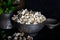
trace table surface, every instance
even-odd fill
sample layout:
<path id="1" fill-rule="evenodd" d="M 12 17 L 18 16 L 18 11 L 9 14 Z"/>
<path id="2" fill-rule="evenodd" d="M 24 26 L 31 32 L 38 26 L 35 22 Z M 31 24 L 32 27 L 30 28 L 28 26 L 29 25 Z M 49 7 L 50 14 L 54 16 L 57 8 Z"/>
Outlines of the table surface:
<path id="1" fill-rule="evenodd" d="M 60 26 L 55 27 L 54 29 L 50 29 L 47 27 L 43 28 L 35 38 L 34 40 L 38 40 L 49 39 L 60 39 Z"/>
<path id="2" fill-rule="evenodd" d="M 60 34 L 60 26 L 58 26 L 53 29 L 49 29 L 48 27 L 44 27 L 34 38 L 34 40 L 38 40 L 51 39 L 59 39 L 60 37 L 59 38 Z M 7 31 L 8 36 L 12 35 L 16 32 L 18 32 L 17 29 L 12 30 L 14 29 L 10 30 Z M 9 32 L 8 33 L 8 31 L 9 31 Z"/>

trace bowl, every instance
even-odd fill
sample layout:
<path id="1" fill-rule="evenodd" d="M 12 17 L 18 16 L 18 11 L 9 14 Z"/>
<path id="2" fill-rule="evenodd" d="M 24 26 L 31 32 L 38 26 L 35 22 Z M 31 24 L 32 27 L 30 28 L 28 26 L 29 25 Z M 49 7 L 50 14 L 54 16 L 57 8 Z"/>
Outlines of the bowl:
<path id="1" fill-rule="evenodd" d="M 41 30 L 44 26 L 43 24 L 19 24 L 19 28 L 17 28 L 21 31 L 23 31 L 27 33 L 35 33 Z"/>
<path id="2" fill-rule="evenodd" d="M 52 29 L 58 26 L 59 24 L 60 26 L 60 21 L 59 23 L 57 19 L 50 18 L 46 18 L 48 19 L 45 21 L 45 25 L 50 29 Z"/>
<path id="3" fill-rule="evenodd" d="M 24 24 L 16 23 L 17 26 L 16 26 L 20 32 L 24 32 L 30 34 L 30 36 L 36 36 L 37 33 L 43 29 L 44 25 L 42 23 L 40 24 Z"/>

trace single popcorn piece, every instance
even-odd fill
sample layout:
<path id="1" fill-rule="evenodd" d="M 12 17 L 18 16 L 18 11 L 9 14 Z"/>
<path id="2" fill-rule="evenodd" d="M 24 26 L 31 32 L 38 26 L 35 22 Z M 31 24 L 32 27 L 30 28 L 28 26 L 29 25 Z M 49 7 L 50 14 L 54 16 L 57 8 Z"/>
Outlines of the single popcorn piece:
<path id="1" fill-rule="evenodd" d="M 33 16 L 32 12 L 30 15 L 31 16 Z"/>
<path id="2" fill-rule="evenodd" d="M 38 12 L 38 17 L 40 17 L 42 15 L 41 12 Z"/>
<path id="3" fill-rule="evenodd" d="M 27 19 L 29 20 L 27 21 L 31 23 L 32 20 L 31 19 Z"/>
<path id="4" fill-rule="evenodd" d="M 30 14 L 31 13 L 34 11 L 30 10 Z"/>
<path id="5" fill-rule="evenodd" d="M 31 23 L 32 23 L 36 20 L 34 18 L 31 18 Z"/>
<path id="6" fill-rule="evenodd" d="M 18 20 L 23 21 L 23 19 L 21 18 Z"/>
<path id="7" fill-rule="evenodd" d="M 39 24 L 36 22 L 32 23 L 35 24 Z"/>
<path id="8" fill-rule="evenodd" d="M 26 22 L 26 24 L 30 24 L 30 22 Z"/>
<path id="9" fill-rule="evenodd" d="M 16 33 L 14 33 L 13 36 L 16 36 Z"/>
<path id="10" fill-rule="evenodd" d="M 24 11 L 20 14 L 24 15 L 27 10 L 26 8 L 25 10 L 22 10 Z"/>
<path id="11" fill-rule="evenodd" d="M 29 16 L 26 16 L 26 18 L 29 18 Z"/>
<path id="12" fill-rule="evenodd" d="M 25 15 L 25 16 L 29 16 L 30 15 L 28 11 Z"/>
<path id="13" fill-rule="evenodd" d="M 33 40 L 33 37 L 32 37 L 28 35 L 27 39 L 29 40 Z"/>
<path id="14" fill-rule="evenodd" d="M 25 16 L 21 16 L 21 18 L 25 18 Z"/>
<path id="15" fill-rule="evenodd" d="M 19 18 L 15 15 L 13 15 L 12 20 L 15 20 Z"/>
<path id="16" fill-rule="evenodd" d="M 27 38 L 28 39 L 31 37 L 28 35 Z"/>
<path id="17" fill-rule="evenodd" d="M 23 21 L 26 22 L 28 20 L 24 18 Z"/>
<path id="18" fill-rule="evenodd" d="M 23 20 L 21 19 L 20 21 L 18 18 L 17 22 L 23 24 L 25 23 L 21 21 Z"/>
<path id="19" fill-rule="evenodd" d="M 23 21 L 24 22 L 19 22 L 22 24 L 26 23 Z"/>
<path id="20" fill-rule="evenodd" d="M 19 37 L 14 37 L 14 40 L 17 40 L 18 38 Z"/>
<path id="21" fill-rule="evenodd" d="M 21 36 L 21 33 L 16 33 L 17 38 L 20 34 Z"/>
<path id="22" fill-rule="evenodd" d="M 11 39 L 13 37 L 9 36 L 8 35 L 8 39 Z"/>
<path id="23" fill-rule="evenodd" d="M 42 21 L 45 21 L 46 19 L 44 15 L 41 15 L 42 19 Z"/>
<path id="24" fill-rule="evenodd" d="M 40 23 L 40 20 L 38 18 L 37 22 Z"/>
<path id="25" fill-rule="evenodd" d="M 35 15 L 38 15 L 38 12 L 36 12 Z"/>
<path id="26" fill-rule="evenodd" d="M 18 18 L 17 22 L 20 23 L 21 22 Z"/>

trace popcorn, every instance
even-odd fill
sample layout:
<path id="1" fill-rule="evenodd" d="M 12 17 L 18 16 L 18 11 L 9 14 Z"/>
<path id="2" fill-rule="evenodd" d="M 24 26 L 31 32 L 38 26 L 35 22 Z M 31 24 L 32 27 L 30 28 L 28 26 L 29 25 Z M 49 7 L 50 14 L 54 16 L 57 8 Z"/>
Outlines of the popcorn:
<path id="1" fill-rule="evenodd" d="M 8 40 L 33 40 L 33 37 L 23 32 L 17 32 L 19 33 L 14 33 L 12 36 L 8 36 Z"/>
<path id="2" fill-rule="evenodd" d="M 17 40 L 18 38 L 19 37 L 14 37 L 14 40 Z"/>
<path id="3" fill-rule="evenodd" d="M 28 35 L 27 38 L 27 39 L 32 40 L 33 40 L 33 37 L 32 37 Z"/>
<path id="4" fill-rule="evenodd" d="M 38 12 L 36 12 L 35 15 L 38 15 Z"/>
<path id="5" fill-rule="evenodd" d="M 18 16 L 17 15 L 13 15 L 12 20 L 14 20 L 18 19 Z"/>
<path id="6" fill-rule="evenodd" d="M 42 12 L 35 12 L 31 10 L 32 11 L 28 11 L 27 9 L 23 10 L 21 13 L 21 11 L 19 12 L 18 10 L 18 14 L 23 14 L 19 16 L 21 16 L 20 18 L 18 15 L 14 15 L 12 18 L 12 20 L 16 20 L 17 19 L 16 23 L 17 22 L 21 24 L 34 24 L 43 23 L 46 19 L 46 17 L 45 16 L 40 13 Z"/>
<path id="7" fill-rule="evenodd" d="M 27 10 L 26 8 L 25 10 L 22 11 L 24 12 L 20 13 L 24 15 Z"/>
<path id="8" fill-rule="evenodd" d="M 25 16 L 21 16 L 21 18 L 25 18 Z"/>
<path id="9" fill-rule="evenodd" d="M 26 24 L 31 24 L 28 22 L 26 22 Z"/>
<path id="10" fill-rule="evenodd" d="M 21 35 L 21 33 L 17 33 L 16 36 L 19 37 L 17 36 Z"/>
<path id="11" fill-rule="evenodd" d="M 32 23 L 35 24 L 39 24 L 36 22 Z"/>

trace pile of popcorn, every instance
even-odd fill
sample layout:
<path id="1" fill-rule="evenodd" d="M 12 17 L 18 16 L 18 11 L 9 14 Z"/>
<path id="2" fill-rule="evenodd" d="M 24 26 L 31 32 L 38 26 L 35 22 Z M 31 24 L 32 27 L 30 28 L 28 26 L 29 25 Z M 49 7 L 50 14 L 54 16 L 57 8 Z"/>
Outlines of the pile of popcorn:
<path id="1" fill-rule="evenodd" d="M 21 24 L 38 24 L 43 22 L 47 19 L 46 18 L 45 16 L 40 13 L 42 12 L 35 12 L 31 10 L 32 11 L 28 11 L 27 9 L 23 10 L 17 12 L 18 14 L 17 15 L 13 15 L 12 20 L 13 20 Z"/>
<path id="2" fill-rule="evenodd" d="M 26 36 L 24 33 L 24 32 L 20 33 L 15 33 L 11 36 L 8 36 L 8 40 L 33 40 L 33 37 L 32 37 L 28 35 Z"/>

